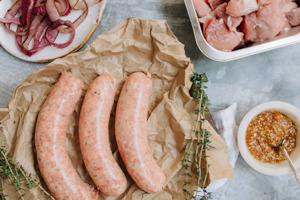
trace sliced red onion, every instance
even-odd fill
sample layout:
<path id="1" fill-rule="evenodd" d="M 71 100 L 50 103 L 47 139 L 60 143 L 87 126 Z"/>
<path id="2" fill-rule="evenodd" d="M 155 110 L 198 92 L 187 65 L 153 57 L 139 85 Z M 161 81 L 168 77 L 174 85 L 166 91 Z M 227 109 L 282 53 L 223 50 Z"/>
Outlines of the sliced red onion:
<path id="1" fill-rule="evenodd" d="M 61 5 L 56 1 L 55 2 L 55 6 L 57 10 L 57 11 L 59 14 L 59 16 L 62 9 Z"/>
<path id="2" fill-rule="evenodd" d="M 43 6 L 34 7 L 32 13 L 32 14 L 37 15 L 41 15 L 46 16 L 47 15 L 46 6 L 45 5 L 41 5 Z"/>
<path id="3" fill-rule="evenodd" d="M 38 15 L 34 17 L 33 21 L 32 21 L 30 26 L 28 35 L 24 43 L 23 42 L 23 47 L 27 49 L 29 49 L 29 46 L 31 41 L 36 33 L 37 29 L 38 31 L 38 26 L 39 26 L 43 17 L 44 16 Z"/>
<path id="4" fill-rule="evenodd" d="M 22 0 L 17 0 L 19 1 L 16 1 L 13 5 L 7 12 L 4 17 L 5 21 L 6 19 L 10 19 L 14 18 L 20 9 L 22 5 Z M 27 33 L 25 32 L 21 32 L 23 33 L 19 32 L 19 33 L 12 30 L 10 28 L 11 23 L 5 23 L 5 24 L 4 28 L 9 32 L 13 34 L 24 35 Z"/>
<path id="5" fill-rule="evenodd" d="M 32 11 L 34 7 L 34 0 L 28 0 L 30 1 L 29 4 L 27 12 L 26 21 L 26 26 L 25 27 L 26 29 L 29 28 L 31 21 L 31 17 Z"/>
<path id="6" fill-rule="evenodd" d="M 73 9 L 78 2 L 80 0 L 68 0 L 71 7 Z"/>
<path id="7" fill-rule="evenodd" d="M 85 0 L 64 0 L 17 0 L 5 15 L 4 19 L 0 19 L 0 23 L 3 23 L 5 28 L 16 36 L 16 40 L 19 48 L 25 55 L 31 56 L 49 45 L 59 48 L 64 48 L 71 44 L 75 36 L 75 30 L 84 20 L 88 14 L 88 7 L 100 2 L 102 0 L 90 0 L 88 5 Z M 75 7 L 84 10 L 80 17 L 77 18 L 74 22 L 61 20 L 59 16 L 65 16 L 69 14 L 71 9 Z M 70 38 L 67 42 L 60 44 L 55 42 L 56 39 L 59 33 L 70 33 Z M 17 30 L 15 31 L 10 29 L 11 24 L 17 25 Z M 33 39 L 33 48 L 29 47 Z M 18 13 L 21 13 L 21 17 L 16 17 Z"/>
<path id="8" fill-rule="evenodd" d="M 68 0 L 57 0 L 57 1 L 60 5 L 61 6 L 61 10 L 59 12 L 60 16 L 65 16 L 69 14 L 71 10 L 70 4 L 69 4 Z"/>
<path id="9" fill-rule="evenodd" d="M 76 30 L 77 26 L 78 28 L 80 24 L 84 21 L 88 14 L 88 9 L 86 9 L 79 18 L 76 19 L 73 24 Z"/>
<path id="10" fill-rule="evenodd" d="M 55 4 L 54 0 L 46 0 L 46 9 L 49 19 L 53 22 L 54 22 L 60 19 L 60 16 L 55 5 Z"/>
<path id="11" fill-rule="evenodd" d="M 22 36 L 20 36 L 16 35 L 16 39 L 19 49 L 25 54 L 29 56 L 31 56 L 33 55 L 44 48 L 49 45 L 49 42 L 45 39 L 47 38 L 42 38 L 41 42 L 38 43 L 36 47 L 36 43 L 32 49 L 27 49 L 29 48 L 24 47 L 24 45 L 23 41 Z M 39 34 L 41 37 L 41 33 L 44 31 L 39 27 L 43 27 L 44 29 L 51 23 L 49 19 L 47 19 L 43 21 L 38 28 L 38 29 L 36 32 L 35 39 Z M 52 40 L 54 41 L 58 33 L 58 31 L 54 32 L 53 31 L 53 35 L 51 39 Z M 21 31 L 22 28 L 18 26 L 17 31 Z M 40 30 L 41 32 L 40 34 L 39 32 Z"/>
<path id="12" fill-rule="evenodd" d="M 5 19 L 1 19 L 0 17 L 0 21 L 1 23 L 10 24 L 14 24 L 21 25 L 20 18 L 15 18 Z"/>
<path id="13" fill-rule="evenodd" d="M 22 36 L 18 35 L 16 35 L 16 40 L 20 50 L 25 54 L 29 56 L 31 56 L 35 53 L 39 51 L 37 50 L 28 50 L 23 47 L 23 43 Z M 22 31 L 22 27 L 18 26 L 17 31 L 17 32 L 21 32 Z"/>
<path id="14" fill-rule="evenodd" d="M 33 49 L 37 49 L 39 46 L 41 42 L 42 44 L 43 38 L 46 42 L 46 39 L 43 37 L 42 39 L 41 37 L 45 30 L 51 23 L 51 22 L 47 17 L 46 19 L 42 21 L 40 25 L 39 25 L 35 35 L 34 38 L 34 45 Z M 47 44 L 48 46 L 48 41 Z"/>
<path id="15" fill-rule="evenodd" d="M 79 0 L 81 1 L 78 1 L 76 5 L 74 6 L 74 10 L 82 10 L 86 9 L 86 6 L 84 1 L 83 0 Z M 92 6 L 97 4 L 101 2 L 103 0 L 88 0 L 90 1 L 86 1 L 86 4 L 89 6 L 87 7 L 92 7 Z"/>
<path id="16" fill-rule="evenodd" d="M 45 4 L 46 0 L 35 0 L 35 5 L 33 6 L 38 7 Z"/>
<path id="17" fill-rule="evenodd" d="M 76 19 L 73 23 L 75 30 L 78 26 L 79 27 L 80 24 L 84 21 L 88 14 L 88 10 L 89 8 L 85 0 L 82 1 L 85 3 L 86 9 L 82 14 L 81 16 Z"/>
<path id="18" fill-rule="evenodd" d="M 75 29 L 72 22 L 67 20 L 68 21 L 57 20 L 59 21 L 54 22 L 51 27 L 48 27 L 48 31 L 47 29 L 45 36 L 49 43 L 54 46 L 58 48 L 63 48 L 71 44 L 74 39 L 75 35 Z M 70 32 L 71 36 L 70 39 L 65 43 L 60 44 L 56 43 L 50 39 L 53 37 L 53 31 L 57 31 L 58 29 L 58 28 L 62 27 L 62 25 L 70 26 L 68 27 L 72 28 L 72 31 Z"/>
<path id="19" fill-rule="evenodd" d="M 22 9 L 21 18 L 21 22 L 24 26 L 26 23 L 27 13 L 30 2 L 30 0 L 22 0 Z"/>
<path id="20" fill-rule="evenodd" d="M 13 5 L 7 12 L 8 13 L 6 13 L 4 18 L 7 19 L 15 17 L 15 16 L 18 12 L 22 5 L 22 0 L 17 0 L 19 1 L 16 1 Z"/>

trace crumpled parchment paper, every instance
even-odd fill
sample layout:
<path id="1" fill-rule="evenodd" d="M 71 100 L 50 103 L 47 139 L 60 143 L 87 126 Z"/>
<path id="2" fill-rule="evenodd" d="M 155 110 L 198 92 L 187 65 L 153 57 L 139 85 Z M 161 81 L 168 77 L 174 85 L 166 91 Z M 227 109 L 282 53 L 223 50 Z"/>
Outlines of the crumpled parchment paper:
<path id="1" fill-rule="evenodd" d="M 86 90 L 90 83 L 105 70 L 116 78 L 118 87 L 110 122 L 110 137 L 111 147 L 115 157 L 126 174 L 128 182 L 127 192 L 118 197 L 110 197 L 100 194 L 99 199 L 140 199 L 144 200 L 153 199 L 184 199 L 182 188 L 184 180 L 181 161 L 184 154 L 185 139 L 189 138 L 195 124 L 195 112 L 196 104 L 189 95 L 189 90 L 191 86 L 190 78 L 193 73 L 193 66 L 185 54 L 184 47 L 173 34 L 164 20 L 147 20 L 140 18 L 129 18 L 110 31 L 101 35 L 84 51 L 72 54 L 62 59 L 58 59 L 46 66 L 37 70 L 30 75 L 26 79 L 16 90 L 12 99 L 7 108 L 0 109 L 1 124 L 0 129 L 0 137 L 5 140 L 7 149 L 14 159 L 22 165 L 26 171 L 41 182 L 45 188 L 38 166 L 36 158 L 34 139 L 36 121 L 39 111 L 51 88 L 58 79 L 62 70 L 70 71 L 84 82 L 83 95 L 71 118 L 67 132 L 66 143 L 69 155 L 73 165 L 83 180 L 93 184 L 84 166 L 79 146 L 78 133 L 77 127 L 81 104 Z M 121 88 L 127 76 L 136 71 L 148 72 L 152 75 L 153 89 L 149 109 L 147 125 L 148 135 L 151 150 L 155 158 L 166 174 L 167 182 L 165 189 L 161 192 L 156 194 L 148 194 L 137 187 L 128 175 L 119 155 L 114 135 L 114 126 L 115 108 Z M 210 180 L 233 177 L 233 170 L 228 161 L 226 144 L 208 122 L 204 125 L 212 134 L 211 138 L 212 142 L 208 160 L 210 166 L 209 170 Z M 25 193 L 24 199 L 48 199 L 37 187 Z M 6 179 L 4 183 L 4 192 L 8 195 L 7 199 L 18 199 L 17 194 L 10 181 Z"/>

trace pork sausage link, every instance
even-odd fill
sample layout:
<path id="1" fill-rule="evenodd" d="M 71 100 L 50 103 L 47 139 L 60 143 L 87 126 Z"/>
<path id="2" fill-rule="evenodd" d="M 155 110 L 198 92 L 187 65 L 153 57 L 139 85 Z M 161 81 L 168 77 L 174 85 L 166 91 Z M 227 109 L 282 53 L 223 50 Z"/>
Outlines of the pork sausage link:
<path id="1" fill-rule="evenodd" d="M 79 137 L 82 154 L 86 168 L 99 190 L 105 194 L 111 196 L 117 196 L 121 194 L 125 191 L 127 183 L 125 175 L 113 157 L 110 147 L 109 140 L 109 122 L 111 110 L 113 105 L 116 88 L 116 83 L 114 77 L 105 72 L 92 82 L 87 91 L 81 110 L 79 124 Z"/>
<path id="2" fill-rule="evenodd" d="M 35 136 L 35 142 L 37 154 L 37 158 L 40 170 L 46 184 L 53 195 L 58 200 L 94 200 L 98 199 L 98 193 L 93 187 L 82 181 L 69 159 L 66 147 L 66 133 L 71 114 L 73 113 L 74 109 L 80 98 L 82 86 L 83 84 L 81 80 L 75 77 L 70 72 L 62 72 L 61 76 L 55 85 L 54 85 L 40 111 L 37 122 Z"/>
<path id="3" fill-rule="evenodd" d="M 157 164 L 151 153 L 147 136 L 147 129 L 146 124 L 147 120 L 148 108 L 152 87 L 152 82 L 150 78 L 143 73 L 137 72 L 129 76 L 124 85 L 121 92 L 117 106 L 115 127 L 117 144 L 122 158 L 130 175 L 140 188 L 149 193 L 155 193 L 161 191 L 164 186 L 166 179 L 164 173 Z"/>

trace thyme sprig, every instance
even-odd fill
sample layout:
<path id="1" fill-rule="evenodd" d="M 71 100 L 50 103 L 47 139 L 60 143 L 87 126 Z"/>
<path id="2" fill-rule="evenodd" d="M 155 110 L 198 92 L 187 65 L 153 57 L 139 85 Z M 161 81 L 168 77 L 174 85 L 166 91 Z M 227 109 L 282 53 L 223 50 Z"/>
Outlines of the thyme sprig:
<path id="1" fill-rule="evenodd" d="M 28 174 L 21 165 L 13 160 L 9 153 L 5 150 L 5 146 L 1 145 L 0 148 L 0 179 L 1 177 L 0 186 L 0 200 L 5 200 L 8 195 L 7 195 L 3 189 L 3 180 L 7 178 L 10 180 L 10 181 L 15 187 L 19 197 L 19 199 L 24 199 L 25 191 L 29 190 L 36 187 L 39 187 L 42 192 L 49 198 L 47 199 L 54 199 L 54 197 L 48 192 L 43 188 L 39 181 L 38 181 L 31 176 L 31 174 Z M 2 144 L 5 142 L 1 141 L 0 141 Z"/>
<path id="2" fill-rule="evenodd" d="M 208 108 L 209 104 L 210 105 L 208 97 L 204 90 L 206 88 L 207 88 L 204 84 L 208 82 L 207 74 L 202 74 L 194 73 L 191 79 L 192 85 L 190 90 L 190 94 L 197 103 L 197 109 L 194 111 L 197 116 L 196 124 L 195 128 L 192 132 L 192 137 L 187 143 L 185 147 L 185 155 L 182 161 L 183 166 L 185 170 L 185 181 L 183 185 L 183 190 L 186 195 L 186 199 L 190 198 L 203 200 L 207 200 L 211 198 L 211 193 L 207 192 L 206 188 L 208 184 L 209 178 L 209 164 L 207 161 L 207 157 L 208 157 L 206 152 L 210 150 L 209 146 L 211 133 L 202 126 L 207 119 L 204 117 L 209 113 Z M 188 171 L 195 172 L 197 180 L 195 184 L 202 189 L 202 193 L 195 189 L 193 196 L 187 187 L 192 183 L 190 179 L 194 175 Z"/>

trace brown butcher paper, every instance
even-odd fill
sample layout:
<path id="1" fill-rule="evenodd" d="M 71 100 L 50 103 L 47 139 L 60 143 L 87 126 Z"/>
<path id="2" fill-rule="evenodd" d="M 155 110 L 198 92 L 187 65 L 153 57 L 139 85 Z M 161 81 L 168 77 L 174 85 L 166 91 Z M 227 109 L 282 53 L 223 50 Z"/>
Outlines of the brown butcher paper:
<path id="1" fill-rule="evenodd" d="M 30 75 L 26 79 L 16 90 L 8 108 L 0 109 L 1 122 L 0 127 L 0 137 L 6 141 L 6 148 L 16 161 L 20 163 L 28 173 L 41 182 L 45 188 L 39 169 L 36 158 L 34 139 L 36 121 L 41 107 L 52 87 L 58 79 L 62 71 L 71 71 L 73 75 L 81 79 L 84 83 L 83 93 L 80 102 L 77 106 L 71 118 L 67 132 L 66 145 L 71 160 L 78 173 L 84 181 L 93 184 L 84 166 L 79 146 L 78 133 L 78 120 L 82 101 L 86 90 L 91 82 L 105 70 L 116 78 L 118 87 L 110 122 L 110 141 L 114 155 L 127 177 L 128 185 L 125 193 L 118 197 L 109 197 L 100 193 L 99 199 L 140 200 L 157 199 L 185 199 L 182 187 L 184 180 L 181 160 L 184 154 L 185 139 L 189 139 L 195 124 L 195 114 L 196 104 L 189 95 L 189 90 L 191 86 L 190 78 L 193 73 L 193 66 L 185 54 L 184 47 L 173 34 L 164 20 L 147 20 L 140 18 L 129 18 L 110 31 L 101 35 L 84 51 L 72 54 L 64 58 L 58 59 L 46 66 L 37 70 Z M 166 186 L 163 191 L 156 194 L 148 194 L 137 187 L 129 176 L 119 156 L 114 135 L 114 121 L 116 104 L 123 84 L 129 74 L 140 71 L 151 74 L 153 86 L 148 116 L 147 127 L 150 147 L 155 159 L 165 172 L 167 180 Z M 228 161 L 226 144 L 208 122 L 205 127 L 212 133 L 211 139 L 212 141 L 208 161 L 211 166 L 209 170 L 210 180 L 233 177 L 233 171 Z M 24 200 L 38 199 L 48 199 L 38 187 L 25 192 Z M 5 179 L 4 184 L 4 193 L 8 195 L 7 200 L 19 199 L 9 179 Z"/>

